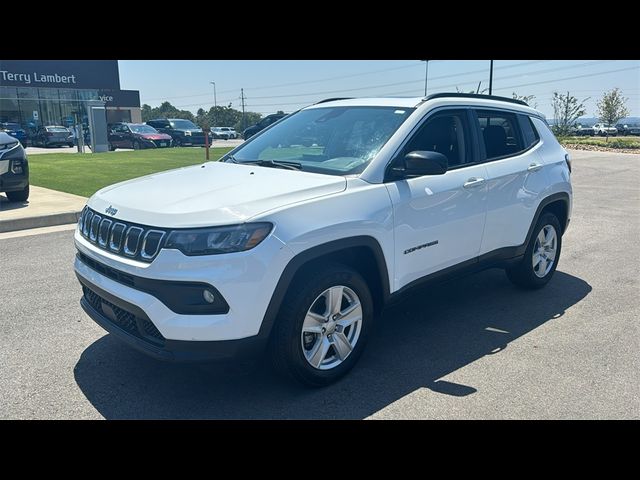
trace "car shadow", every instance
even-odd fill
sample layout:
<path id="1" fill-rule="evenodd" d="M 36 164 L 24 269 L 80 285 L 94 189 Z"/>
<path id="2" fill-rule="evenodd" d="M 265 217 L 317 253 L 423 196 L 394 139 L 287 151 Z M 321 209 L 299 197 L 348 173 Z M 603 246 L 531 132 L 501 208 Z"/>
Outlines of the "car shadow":
<path id="1" fill-rule="evenodd" d="M 235 369 L 231 366 L 184 365 L 161 363 L 129 348 L 108 334 L 93 343 L 82 354 L 74 370 L 76 382 L 86 397 L 106 419 L 224 419 L 231 418 L 254 419 L 306 418 L 323 419 L 358 419 L 366 417 L 420 388 L 427 388 L 439 394 L 459 397 L 475 394 L 474 385 L 460 385 L 442 380 L 444 376 L 487 355 L 499 353 L 515 340 L 543 324 L 561 317 L 567 309 L 589 294 L 591 286 L 583 280 L 559 271 L 543 290 L 523 291 L 512 286 L 502 271 L 494 269 L 434 287 L 423 288 L 401 302 L 387 309 L 376 325 L 367 347 L 358 364 L 348 375 L 335 384 L 322 389 L 306 389 L 282 379 L 272 372 L 265 360 L 250 370 Z"/>
<path id="2" fill-rule="evenodd" d="M 6 194 L 0 194 L 0 211 L 5 211 L 18 209 L 28 207 L 30 201 L 11 202 L 7 199 Z"/>

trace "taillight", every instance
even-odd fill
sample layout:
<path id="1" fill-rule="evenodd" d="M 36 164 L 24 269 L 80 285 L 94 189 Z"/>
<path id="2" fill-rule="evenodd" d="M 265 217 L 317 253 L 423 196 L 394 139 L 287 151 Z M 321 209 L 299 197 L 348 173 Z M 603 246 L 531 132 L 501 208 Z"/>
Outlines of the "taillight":
<path id="1" fill-rule="evenodd" d="M 568 153 L 566 154 L 565 155 L 565 161 L 567 164 L 568 168 L 571 174 L 572 170 L 572 166 L 570 158 Z"/>

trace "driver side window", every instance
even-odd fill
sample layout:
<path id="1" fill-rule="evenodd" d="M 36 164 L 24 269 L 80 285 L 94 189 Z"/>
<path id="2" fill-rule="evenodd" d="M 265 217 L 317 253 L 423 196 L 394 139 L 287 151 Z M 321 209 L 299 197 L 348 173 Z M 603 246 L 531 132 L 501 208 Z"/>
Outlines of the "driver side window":
<path id="1" fill-rule="evenodd" d="M 448 110 L 444 112 L 437 113 L 430 117 L 405 147 L 404 154 L 414 151 L 432 151 L 440 153 L 446 156 L 448 160 L 449 169 L 460 167 L 468 164 L 473 163 L 471 151 L 471 141 L 469 133 L 466 110 Z"/>

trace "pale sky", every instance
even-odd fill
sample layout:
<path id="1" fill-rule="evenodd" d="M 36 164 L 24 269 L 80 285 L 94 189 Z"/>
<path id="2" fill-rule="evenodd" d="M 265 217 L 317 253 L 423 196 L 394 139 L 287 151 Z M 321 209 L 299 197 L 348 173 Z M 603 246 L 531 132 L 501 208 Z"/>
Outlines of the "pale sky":
<path id="1" fill-rule="evenodd" d="M 177 107 L 195 112 L 199 107 L 209 109 L 214 103 L 213 86 L 209 82 L 216 81 L 217 105 L 231 105 L 240 110 L 240 89 L 244 88 L 247 110 L 268 114 L 281 110 L 289 112 L 322 99 L 331 97 L 396 96 L 420 96 L 424 94 L 425 63 L 417 60 L 359 60 L 355 61 L 339 60 L 223 60 L 120 60 L 121 88 L 140 90 L 141 102 L 156 106 L 166 99 Z M 495 60 L 493 94 L 509 96 L 515 91 L 520 95 L 535 95 L 538 109 L 549 118 L 553 117 L 551 99 L 553 91 L 569 92 L 582 100 L 586 98 L 587 116 L 596 116 L 596 100 L 606 91 L 618 86 L 629 100 L 627 104 L 632 116 L 640 116 L 640 60 Z M 480 90 L 487 88 L 489 83 L 489 60 L 434 60 L 429 62 L 428 81 L 428 93 L 456 91 L 456 86 L 462 91 L 475 90 L 481 81 Z"/>

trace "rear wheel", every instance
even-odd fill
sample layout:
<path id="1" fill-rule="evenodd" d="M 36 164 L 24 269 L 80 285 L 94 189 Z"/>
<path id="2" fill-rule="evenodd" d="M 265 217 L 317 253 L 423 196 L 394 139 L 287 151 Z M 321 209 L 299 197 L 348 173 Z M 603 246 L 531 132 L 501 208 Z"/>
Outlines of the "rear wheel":
<path id="1" fill-rule="evenodd" d="M 141 145 L 138 141 L 134 141 L 132 145 L 132 146 L 134 150 L 138 150 L 141 149 Z"/>
<path id="2" fill-rule="evenodd" d="M 540 288 L 547 284 L 552 277 L 556 269 L 560 255 L 562 239 L 560 223 L 553 213 L 543 213 L 536 224 L 522 261 L 517 265 L 506 270 L 508 278 L 516 285 L 524 288 L 533 289 Z"/>
<path id="3" fill-rule="evenodd" d="M 270 340 L 270 350 L 275 368 L 280 372 L 308 386 L 318 387 L 330 384 L 348 372 L 356 363 L 364 348 L 373 319 L 373 303 L 367 284 L 358 272 L 344 265 L 330 264 L 325 267 L 306 274 L 285 298 Z"/>
<path id="4" fill-rule="evenodd" d="M 23 202 L 27 200 L 29 196 L 29 185 L 28 185 L 22 190 L 18 191 L 6 192 L 7 197 L 9 201 L 14 202 Z"/>

